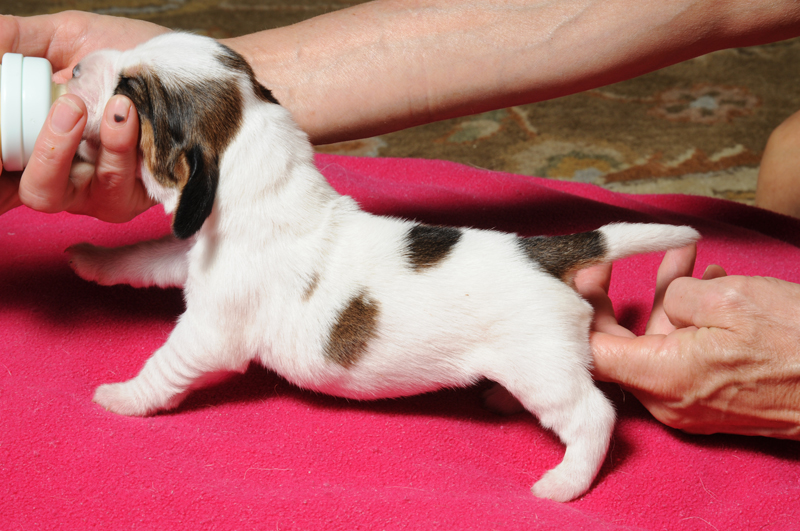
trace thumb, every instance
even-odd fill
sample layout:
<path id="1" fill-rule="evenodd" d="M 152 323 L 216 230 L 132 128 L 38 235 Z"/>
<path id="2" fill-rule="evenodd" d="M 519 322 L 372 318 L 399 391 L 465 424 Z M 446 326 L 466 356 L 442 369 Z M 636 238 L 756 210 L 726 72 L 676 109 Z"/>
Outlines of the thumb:
<path id="1" fill-rule="evenodd" d="M 658 354 L 663 350 L 665 335 L 648 335 L 631 338 L 600 332 L 593 332 L 590 337 L 591 347 L 594 360 L 593 376 L 596 380 L 621 384 L 625 387 L 636 389 L 649 389 L 655 387 L 662 376 L 658 361 L 663 358 Z"/>
<path id="2" fill-rule="evenodd" d="M 141 181 L 137 179 L 139 124 L 137 112 L 128 98 L 120 94 L 111 98 L 105 108 L 100 131 L 101 144 L 94 167 L 95 177 L 92 182 L 92 189 L 85 208 L 98 210 L 88 212 L 107 221 L 126 221 L 150 207 L 152 203 Z"/>
<path id="3" fill-rule="evenodd" d="M 34 151 L 29 162 L 22 175 L 19 186 L 19 198 L 26 205 L 35 210 L 52 213 L 62 211 L 70 204 L 77 192 L 73 182 L 69 179 L 71 166 L 87 120 L 85 103 L 73 94 L 67 94 L 58 98 L 52 107 L 45 123 L 35 143 Z"/>

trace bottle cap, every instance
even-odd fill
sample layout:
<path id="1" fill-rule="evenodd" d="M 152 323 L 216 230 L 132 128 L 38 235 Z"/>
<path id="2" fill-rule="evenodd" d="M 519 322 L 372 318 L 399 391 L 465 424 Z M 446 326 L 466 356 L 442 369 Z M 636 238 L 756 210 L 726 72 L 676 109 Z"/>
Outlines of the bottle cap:
<path id="1" fill-rule="evenodd" d="M 24 57 L 19 54 L 7 53 L 3 55 L 0 71 L 0 151 L 5 171 L 20 171 L 26 166 L 31 156 L 36 139 L 46 119 L 54 99 L 65 91 L 64 86 L 52 84 L 52 67 L 47 59 L 32 57 Z"/>

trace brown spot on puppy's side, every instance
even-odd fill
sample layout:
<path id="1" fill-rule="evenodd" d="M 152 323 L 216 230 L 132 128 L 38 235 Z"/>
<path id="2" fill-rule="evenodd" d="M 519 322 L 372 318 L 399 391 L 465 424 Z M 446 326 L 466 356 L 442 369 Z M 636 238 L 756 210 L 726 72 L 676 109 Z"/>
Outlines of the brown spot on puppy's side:
<path id="1" fill-rule="evenodd" d="M 340 312 L 331 332 L 325 350 L 326 357 L 338 364 L 346 368 L 354 365 L 365 351 L 370 340 L 374 338 L 376 334 L 379 310 L 377 303 L 369 298 L 364 290 L 349 300 L 348 305 Z"/>
<path id="2" fill-rule="evenodd" d="M 406 235 L 406 255 L 413 269 L 417 271 L 434 266 L 446 258 L 462 236 L 462 230 L 453 227 L 433 226 L 420 224 L 412 227 Z"/>
<path id="3" fill-rule="evenodd" d="M 606 253 L 606 248 L 603 235 L 597 231 L 576 234 L 559 236 L 550 236 L 522 237 L 518 238 L 518 244 L 527 257 L 542 267 L 545 271 L 566 283 L 571 284 L 573 274 L 580 269 L 601 262 Z"/>

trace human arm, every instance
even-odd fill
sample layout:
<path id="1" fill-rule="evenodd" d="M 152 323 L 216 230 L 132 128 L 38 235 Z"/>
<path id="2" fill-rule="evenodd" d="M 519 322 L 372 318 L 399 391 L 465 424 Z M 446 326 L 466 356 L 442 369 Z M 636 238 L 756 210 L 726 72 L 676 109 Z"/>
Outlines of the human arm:
<path id="1" fill-rule="evenodd" d="M 447 118 L 558 97 L 626 79 L 719 49 L 760 44 L 800 35 L 800 4 L 787 0 L 765 3 L 746 0 L 681 0 L 666 2 L 643 2 L 639 0 L 519 1 L 475 0 L 468 2 L 449 0 L 377 0 L 292 25 L 223 41 L 250 60 L 260 80 L 274 92 L 316 144 L 375 135 Z"/>
<path id="2" fill-rule="evenodd" d="M 517 1 L 475 0 L 467 3 L 453 0 L 376 0 L 289 26 L 222 41 L 243 55 L 253 66 L 260 81 L 272 91 L 316 144 L 375 135 L 450 117 L 556 97 L 622 80 L 721 48 L 752 45 L 800 35 L 800 4 L 791 0 L 776 0 L 767 4 L 743 0 L 678 0 L 667 2 L 643 2 L 636 0 Z M 86 53 L 102 47 L 128 48 L 168 29 L 140 21 L 74 12 L 28 18 L 0 17 L 0 50 L 48 57 L 55 66 L 57 81 L 67 80 L 71 68 Z M 0 175 L 0 212 L 19 202 L 15 191 L 19 185 L 23 201 L 40 210 L 52 211 L 64 207 L 68 163 L 74 154 L 73 139 L 56 146 L 58 162 L 39 170 L 28 167 L 18 186 L 18 175 Z M 105 181 L 127 186 L 134 177 L 129 169 L 137 148 L 130 144 L 116 154 L 127 161 Z M 105 212 L 119 212 L 117 221 L 135 215 L 140 204 L 122 193 L 120 203 L 106 203 Z"/>
<path id="3" fill-rule="evenodd" d="M 786 215 L 800 218 L 800 167 L 798 163 L 800 155 L 800 111 L 797 111 L 776 128 L 770 135 L 759 167 L 755 201 L 756 206 Z"/>
<path id="4" fill-rule="evenodd" d="M 729 276 L 718 266 L 710 266 L 701 279 L 691 278 L 695 254 L 694 247 L 668 252 L 658 272 L 653 310 L 645 334 L 638 337 L 617 323 L 607 293 L 610 280 L 610 267 L 599 267 L 584 271 L 575 279 L 578 290 L 595 306 L 596 314 L 592 335 L 595 379 L 617 383 L 634 394 L 657 419 L 669 426 L 693 433 L 728 433 L 800 439 L 800 285 L 772 278 Z"/>

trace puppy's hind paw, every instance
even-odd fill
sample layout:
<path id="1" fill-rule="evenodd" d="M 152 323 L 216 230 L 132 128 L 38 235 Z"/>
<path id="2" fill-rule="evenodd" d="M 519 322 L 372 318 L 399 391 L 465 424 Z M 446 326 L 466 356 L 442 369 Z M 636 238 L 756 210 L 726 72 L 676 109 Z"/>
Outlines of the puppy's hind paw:
<path id="1" fill-rule="evenodd" d="M 540 480 L 535 483 L 531 489 L 532 493 L 537 497 L 550 499 L 559 502 L 565 502 L 570 501 L 584 494 L 590 488 L 592 476 L 584 477 L 574 473 L 569 473 L 563 468 L 556 467 L 556 468 L 547 472 Z"/>

